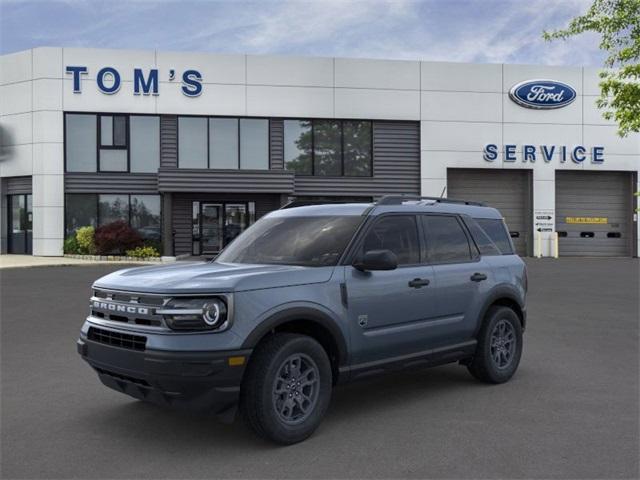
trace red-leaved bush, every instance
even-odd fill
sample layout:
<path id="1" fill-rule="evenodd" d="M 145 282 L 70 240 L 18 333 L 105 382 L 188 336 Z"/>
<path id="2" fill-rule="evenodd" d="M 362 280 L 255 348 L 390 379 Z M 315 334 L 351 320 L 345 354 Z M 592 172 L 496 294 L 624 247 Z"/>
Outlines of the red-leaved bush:
<path id="1" fill-rule="evenodd" d="M 119 220 L 99 227 L 95 230 L 94 241 L 97 253 L 101 255 L 122 254 L 126 251 L 143 245 L 143 238 L 125 221 Z"/>

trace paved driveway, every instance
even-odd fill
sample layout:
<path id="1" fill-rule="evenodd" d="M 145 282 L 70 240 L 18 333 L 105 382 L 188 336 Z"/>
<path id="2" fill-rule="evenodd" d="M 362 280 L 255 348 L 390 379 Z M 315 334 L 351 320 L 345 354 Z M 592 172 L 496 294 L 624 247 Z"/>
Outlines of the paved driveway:
<path id="1" fill-rule="evenodd" d="M 87 305 L 90 281 L 118 267 L 56 267 L 1 270 L 1 427 L 2 477 L 7 478 L 287 478 L 369 478 L 638 478 L 639 418 L 639 367 L 638 344 L 639 262 L 627 259 L 530 260 L 529 325 L 521 368 L 511 383 L 490 387 L 474 381 L 463 368 L 454 365 L 378 378 L 337 389 L 327 419 L 311 439 L 294 447 L 276 447 L 255 438 L 240 422 L 228 427 L 210 419 L 173 412 L 132 400 L 104 387 L 75 353 L 75 339 Z"/>

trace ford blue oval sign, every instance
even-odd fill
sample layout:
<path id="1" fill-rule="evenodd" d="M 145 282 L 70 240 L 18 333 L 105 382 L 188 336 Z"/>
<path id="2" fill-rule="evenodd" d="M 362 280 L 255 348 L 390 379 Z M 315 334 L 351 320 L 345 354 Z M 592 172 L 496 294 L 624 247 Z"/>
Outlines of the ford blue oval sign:
<path id="1" fill-rule="evenodd" d="M 540 79 L 541 80 L 530 80 L 519 83 L 513 86 L 509 93 L 511 99 L 518 104 L 524 107 L 538 109 L 554 109 L 564 107 L 568 105 L 574 101 L 576 97 L 576 91 L 570 86 L 564 83 L 556 81 Z"/>

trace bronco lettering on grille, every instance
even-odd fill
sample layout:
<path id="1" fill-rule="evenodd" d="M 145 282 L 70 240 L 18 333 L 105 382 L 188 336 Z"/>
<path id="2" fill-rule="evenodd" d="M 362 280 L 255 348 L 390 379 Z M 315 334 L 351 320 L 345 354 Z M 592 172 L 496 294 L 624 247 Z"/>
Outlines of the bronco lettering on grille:
<path id="1" fill-rule="evenodd" d="M 92 304 L 94 308 L 116 312 L 134 314 L 147 315 L 150 313 L 149 308 L 145 307 L 139 307 L 113 303 L 101 301 L 93 301 Z"/>

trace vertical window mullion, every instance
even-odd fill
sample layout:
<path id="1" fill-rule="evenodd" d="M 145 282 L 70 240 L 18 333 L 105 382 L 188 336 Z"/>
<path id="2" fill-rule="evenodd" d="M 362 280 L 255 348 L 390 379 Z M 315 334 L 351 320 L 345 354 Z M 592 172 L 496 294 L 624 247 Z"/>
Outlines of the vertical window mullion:
<path id="1" fill-rule="evenodd" d="M 238 145 L 237 152 L 238 150 L 237 158 L 237 162 L 238 170 L 242 169 L 241 168 L 241 125 L 240 118 L 236 118 L 237 126 L 237 139 Z"/>
<path id="2" fill-rule="evenodd" d="M 207 119 L 207 169 L 211 169 L 210 158 L 210 149 L 211 151 L 210 144 L 210 136 L 211 120 L 209 116 Z"/>
<path id="3" fill-rule="evenodd" d="M 342 119 L 340 122 L 340 137 L 341 159 L 341 176 L 345 176 L 344 159 L 344 122 Z"/>
<path id="4" fill-rule="evenodd" d="M 311 126 L 311 175 L 315 177 L 315 120 L 310 120 Z"/>

